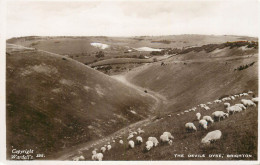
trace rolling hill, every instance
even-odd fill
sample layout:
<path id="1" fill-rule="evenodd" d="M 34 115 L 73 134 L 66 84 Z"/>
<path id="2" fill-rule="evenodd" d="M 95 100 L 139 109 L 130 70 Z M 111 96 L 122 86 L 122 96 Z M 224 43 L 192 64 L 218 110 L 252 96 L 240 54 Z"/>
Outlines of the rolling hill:
<path id="1" fill-rule="evenodd" d="M 7 90 L 7 108 L 6 112 L 7 116 L 7 157 L 10 158 L 10 150 L 13 148 L 19 149 L 28 148 L 34 149 L 37 153 L 44 153 L 47 157 L 57 151 L 69 148 L 74 145 L 83 143 L 103 137 L 125 126 L 143 119 L 147 118 L 153 109 L 153 98 L 143 92 L 139 92 L 119 82 L 100 72 L 94 70 L 74 60 L 58 55 L 30 49 L 23 49 L 10 48 L 12 49 L 7 48 L 7 74 L 6 78 Z"/>
<path id="2" fill-rule="evenodd" d="M 136 51 L 133 49 L 145 47 L 157 49 L 162 48 L 183 48 L 195 46 L 201 46 L 207 44 L 216 44 L 223 43 L 229 41 L 236 41 L 240 40 L 257 41 L 257 39 L 253 37 L 237 36 L 227 35 L 223 36 L 207 35 L 170 35 L 168 36 L 149 36 L 127 37 L 107 37 L 103 36 L 91 37 L 64 37 L 47 37 L 35 36 L 14 38 L 8 39 L 7 43 L 20 45 L 30 47 L 47 51 L 60 54 L 72 58 L 85 64 L 89 64 L 100 60 L 112 58 L 116 56 L 138 56 L 141 54 L 146 55 L 150 52 Z M 90 44 L 95 43 L 105 44 L 109 46 L 109 47 L 105 49 L 101 49 Z M 96 55 L 98 51 L 104 51 L 105 57 L 101 58 L 97 58 Z M 128 52 L 128 50 L 133 50 L 132 52 Z"/>

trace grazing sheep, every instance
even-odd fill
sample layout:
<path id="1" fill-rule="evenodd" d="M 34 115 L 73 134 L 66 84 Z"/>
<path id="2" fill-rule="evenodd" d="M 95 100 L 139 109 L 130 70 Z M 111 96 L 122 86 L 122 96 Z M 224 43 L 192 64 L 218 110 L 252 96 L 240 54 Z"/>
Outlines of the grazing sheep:
<path id="1" fill-rule="evenodd" d="M 240 96 L 238 95 L 233 95 L 237 98 Z"/>
<path id="2" fill-rule="evenodd" d="M 170 113 L 169 115 L 166 116 L 171 117 Z"/>
<path id="3" fill-rule="evenodd" d="M 209 105 L 213 104 L 211 102 L 207 102 L 208 106 Z"/>
<path id="4" fill-rule="evenodd" d="M 258 103 L 258 97 L 253 98 L 251 99 L 254 103 Z"/>
<path id="5" fill-rule="evenodd" d="M 190 111 L 186 110 L 183 112 L 187 113 Z"/>
<path id="6" fill-rule="evenodd" d="M 205 144 L 209 144 L 213 141 L 219 140 L 221 138 L 222 134 L 220 130 L 214 130 L 216 131 L 212 131 L 207 134 L 201 141 L 201 143 Z"/>
<path id="7" fill-rule="evenodd" d="M 152 141 L 155 147 L 160 143 L 158 141 L 157 138 L 153 137 L 150 137 L 149 136 L 148 141 Z"/>
<path id="8" fill-rule="evenodd" d="M 239 94 L 240 97 L 244 96 L 242 95 L 244 94 Z"/>
<path id="9" fill-rule="evenodd" d="M 143 141 L 142 137 L 141 136 L 137 136 L 136 138 L 137 144 L 141 144 Z"/>
<path id="10" fill-rule="evenodd" d="M 146 143 L 146 150 L 148 151 L 153 147 L 154 143 L 152 141 L 148 140 Z"/>
<path id="11" fill-rule="evenodd" d="M 221 120 L 219 119 L 224 119 L 225 117 L 229 117 L 228 113 L 224 113 L 223 111 L 216 111 L 212 113 L 213 118 L 216 120 L 218 119 L 219 122 Z"/>
<path id="12" fill-rule="evenodd" d="M 186 127 L 187 132 L 193 131 L 197 131 L 197 130 L 194 124 L 190 122 L 185 124 L 185 129 Z"/>
<path id="13" fill-rule="evenodd" d="M 103 154 L 101 153 L 97 153 L 95 156 L 95 160 L 102 161 L 103 157 Z"/>
<path id="14" fill-rule="evenodd" d="M 241 112 L 242 110 L 243 109 L 239 107 L 241 106 L 234 105 L 232 106 L 228 106 L 226 109 L 229 115 L 230 114 L 234 114 L 236 112 Z"/>
<path id="15" fill-rule="evenodd" d="M 253 94 L 253 92 L 251 91 L 246 92 L 249 94 Z"/>
<path id="16" fill-rule="evenodd" d="M 219 100 L 215 100 L 214 103 L 221 103 L 223 101 Z"/>
<path id="17" fill-rule="evenodd" d="M 78 161 L 86 159 L 83 157 L 85 156 L 80 155 L 82 156 L 77 157 L 77 156 L 72 158 L 74 162 L 75 161 Z"/>
<path id="18" fill-rule="evenodd" d="M 134 148 L 135 145 L 133 140 L 130 140 L 128 143 L 128 144 L 130 148 Z"/>
<path id="19" fill-rule="evenodd" d="M 201 127 L 205 129 L 207 129 L 207 121 L 203 119 L 199 121 L 199 127 Z"/>
<path id="20" fill-rule="evenodd" d="M 200 113 L 196 113 L 197 120 L 200 120 L 201 114 Z"/>
<path id="21" fill-rule="evenodd" d="M 209 110 L 211 109 L 207 106 L 203 107 L 205 110 Z"/>
<path id="22" fill-rule="evenodd" d="M 137 135 L 137 132 L 132 132 L 133 135 Z"/>
<path id="23" fill-rule="evenodd" d="M 129 134 L 128 138 L 126 139 L 128 140 L 134 137 L 134 135 L 133 134 Z"/>
<path id="24" fill-rule="evenodd" d="M 233 96 L 230 97 L 232 98 L 230 99 L 235 100 L 235 97 Z"/>
<path id="25" fill-rule="evenodd" d="M 180 116 L 180 114 L 177 114 L 177 116 Z"/>
<path id="26" fill-rule="evenodd" d="M 244 96 L 248 96 L 248 93 L 243 93 Z"/>
<path id="27" fill-rule="evenodd" d="M 107 148 L 108 152 L 112 147 L 111 145 L 108 145 Z"/>
<path id="28" fill-rule="evenodd" d="M 230 103 L 224 103 L 224 106 L 225 108 L 230 107 Z"/>
<path id="29" fill-rule="evenodd" d="M 139 134 L 145 133 L 145 131 L 140 128 L 138 128 L 137 131 Z"/>
<path id="30" fill-rule="evenodd" d="M 123 140 L 120 140 L 119 143 L 122 144 L 123 144 Z"/>
<path id="31" fill-rule="evenodd" d="M 168 136 L 168 138 L 173 140 L 174 138 L 170 132 L 165 132 L 162 134 Z"/>
<path id="32" fill-rule="evenodd" d="M 106 148 L 105 147 L 101 147 L 101 152 L 103 152 L 103 154 L 106 150 Z"/>
<path id="33" fill-rule="evenodd" d="M 203 119 L 207 121 L 208 122 L 214 123 L 213 119 L 209 116 L 203 116 Z"/>
<path id="34" fill-rule="evenodd" d="M 256 106 L 256 104 L 251 100 L 242 99 L 241 101 L 243 105 L 244 104 L 247 108 L 247 106 Z"/>
<path id="35" fill-rule="evenodd" d="M 111 141 L 114 143 L 115 143 L 115 140 Z"/>
<path id="36" fill-rule="evenodd" d="M 160 136 L 160 141 L 164 143 L 167 142 L 168 143 L 170 139 L 169 138 L 168 136 L 163 134 L 163 135 Z"/>
<path id="37" fill-rule="evenodd" d="M 96 151 L 96 149 L 92 151 L 92 153 L 94 156 L 97 152 Z"/>
<path id="38" fill-rule="evenodd" d="M 242 104 L 235 104 L 235 105 L 240 107 L 242 110 L 246 110 L 246 107 Z"/>

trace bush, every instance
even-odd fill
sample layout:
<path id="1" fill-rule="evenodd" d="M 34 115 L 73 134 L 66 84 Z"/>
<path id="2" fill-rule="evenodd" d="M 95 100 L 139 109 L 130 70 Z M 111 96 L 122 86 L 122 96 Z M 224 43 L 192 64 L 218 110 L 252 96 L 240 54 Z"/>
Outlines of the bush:
<path id="1" fill-rule="evenodd" d="M 139 55 L 139 59 L 145 59 L 145 56 L 143 55 Z"/>
<path id="2" fill-rule="evenodd" d="M 256 62 L 252 62 L 252 63 L 244 65 L 242 65 L 234 69 L 235 70 L 241 71 L 242 70 L 246 69 L 251 66 L 254 66 L 252 65 Z"/>
<path id="3" fill-rule="evenodd" d="M 100 52 L 96 52 L 96 57 L 99 58 L 106 56 L 105 55 L 103 51 L 98 51 Z"/>

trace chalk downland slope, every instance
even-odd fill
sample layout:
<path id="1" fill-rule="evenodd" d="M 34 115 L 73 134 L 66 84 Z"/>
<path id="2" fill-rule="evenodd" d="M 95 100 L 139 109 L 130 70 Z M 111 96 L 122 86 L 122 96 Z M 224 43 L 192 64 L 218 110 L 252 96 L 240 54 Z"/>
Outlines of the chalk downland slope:
<path id="1" fill-rule="evenodd" d="M 215 99 L 223 95 L 227 95 L 250 90 L 258 91 L 258 50 L 256 49 L 244 50 L 240 48 L 227 48 L 207 53 L 203 52 L 205 51 L 197 52 L 192 52 L 185 54 L 174 56 L 164 61 L 164 65 L 160 62 L 146 65 L 146 66 L 134 69 L 126 75 L 127 79 L 131 82 L 137 85 L 159 93 L 167 97 L 170 102 L 167 108 L 169 112 L 177 112 L 182 109 L 188 108 L 203 102 L 207 102 L 213 99 Z M 253 63 L 253 65 L 243 70 L 236 70 L 238 67 Z"/>
<path id="2" fill-rule="evenodd" d="M 100 72 L 94 70 L 74 60 L 57 55 L 50 54 L 34 50 L 20 50 L 7 52 L 7 73 L 6 77 L 7 91 L 7 108 L 6 112 L 7 118 L 7 155 L 10 156 L 12 147 L 18 149 L 23 149 L 28 148 L 33 149 L 39 153 L 45 153 L 46 157 L 57 151 L 70 148 L 71 146 L 100 138 L 105 136 L 129 124 L 145 118 L 151 113 L 150 111 L 154 101 L 152 98 L 121 83 Z M 134 115 L 132 111 L 136 112 Z"/>
<path id="3" fill-rule="evenodd" d="M 112 58 L 116 56 L 139 56 L 140 52 L 133 50 L 144 47 L 148 47 L 153 49 L 168 48 L 180 48 L 194 46 L 201 46 L 207 44 L 216 44 L 223 43 L 228 41 L 249 40 L 257 41 L 257 38 L 250 37 L 236 36 L 224 35 L 226 36 L 202 35 L 170 35 L 168 36 L 151 36 L 129 37 L 104 37 L 100 36 L 94 37 L 61 37 L 50 37 L 32 36 L 16 38 L 7 39 L 7 43 L 15 44 L 39 49 L 67 56 L 83 63 L 88 64 L 96 61 L 96 60 Z M 110 45 L 105 49 L 101 49 L 102 47 L 97 47 L 90 45 L 94 43 L 99 43 L 99 45 Z M 105 53 L 105 57 L 99 58 L 96 57 L 96 53 L 99 51 L 103 51 Z M 142 51 L 141 53 L 144 55 L 148 55 L 151 53 Z"/>

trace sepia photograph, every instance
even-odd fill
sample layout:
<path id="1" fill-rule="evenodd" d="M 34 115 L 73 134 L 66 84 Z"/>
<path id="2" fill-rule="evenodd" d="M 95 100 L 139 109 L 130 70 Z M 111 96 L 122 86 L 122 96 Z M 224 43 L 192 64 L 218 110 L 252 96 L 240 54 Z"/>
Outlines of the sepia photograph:
<path id="1" fill-rule="evenodd" d="M 1 58 L 3 70 L 1 74 L 1 91 L 6 92 L 1 95 L 1 126 L 2 154 L 0 164 L 38 163 L 43 164 L 50 162 L 73 164 L 77 161 L 88 163 L 95 161 L 104 161 L 111 164 L 128 163 L 150 164 L 155 163 L 208 163 L 225 163 L 259 164 L 258 139 L 258 65 L 259 1 L 255 0 L 222 1 L 218 0 L 170 0 L 166 1 L 152 0 L 131 1 L 127 0 L 101 0 L 97 1 L 89 0 L 76 1 L 70 0 L 49 1 L 15 0 L 1 0 L 1 24 L 3 29 L 0 38 L 3 43 Z"/>

